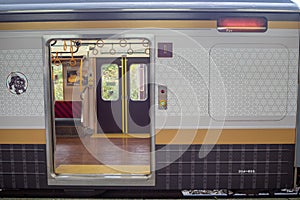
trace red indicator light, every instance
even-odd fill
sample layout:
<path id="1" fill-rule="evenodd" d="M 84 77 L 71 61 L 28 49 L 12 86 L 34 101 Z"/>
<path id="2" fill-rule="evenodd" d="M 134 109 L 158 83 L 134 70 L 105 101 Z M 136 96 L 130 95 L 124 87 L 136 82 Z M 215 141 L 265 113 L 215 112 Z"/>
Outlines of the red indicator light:
<path id="1" fill-rule="evenodd" d="M 165 91 L 163 90 L 159 91 L 162 93 L 165 93 Z"/>
<path id="2" fill-rule="evenodd" d="M 260 17 L 251 18 L 249 17 L 227 17 L 223 18 L 219 18 L 217 22 L 217 28 L 219 32 L 265 32 L 267 29 L 267 22 L 266 18 Z"/>

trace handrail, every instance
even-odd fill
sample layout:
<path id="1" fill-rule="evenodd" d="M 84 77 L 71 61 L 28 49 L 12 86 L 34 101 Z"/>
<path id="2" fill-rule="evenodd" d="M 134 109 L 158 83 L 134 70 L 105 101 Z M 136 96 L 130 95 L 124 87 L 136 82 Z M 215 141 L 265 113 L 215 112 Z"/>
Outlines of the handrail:
<path id="1" fill-rule="evenodd" d="M 61 65 L 61 61 L 58 56 L 58 52 L 56 52 L 56 57 L 54 58 L 52 58 L 52 62 L 57 66 L 60 66 Z"/>
<path id="2" fill-rule="evenodd" d="M 76 59 L 74 59 L 73 51 L 73 47 L 72 40 L 70 40 L 70 50 L 72 58 L 71 58 L 69 62 L 70 64 L 70 66 L 75 66 L 76 64 Z"/>

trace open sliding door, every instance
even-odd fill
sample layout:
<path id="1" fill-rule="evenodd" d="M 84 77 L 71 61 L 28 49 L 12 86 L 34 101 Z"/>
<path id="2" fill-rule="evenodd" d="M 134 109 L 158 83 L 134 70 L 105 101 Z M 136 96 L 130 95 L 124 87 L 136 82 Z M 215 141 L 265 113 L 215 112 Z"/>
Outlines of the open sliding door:
<path id="1" fill-rule="evenodd" d="M 60 183 L 91 185 L 119 185 L 131 183 L 135 185 L 153 185 L 155 179 L 152 174 L 154 160 L 152 152 L 154 147 L 153 126 L 151 119 L 154 113 L 149 110 L 153 101 L 153 89 L 150 85 L 151 73 L 150 39 L 141 38 L 104 38 L 92 39 L 80 38 L 54 39 L 49 39 L 50 68 L 51 86 L 55 85 L 57 77 L 61 78 L 60 82 L 68 87 L 68 97 L 72 103 L 74 99 L 80 102 L 79 108 L 73 103 L 69 109 L 71 113 L 71 118 L 60 122 L 60 126 L 56 123 L 52 123 L 53 147 L 51 184 L 62 184 Z M 53 115 L 51 121 L 58 121 L 56 113 L 64 111 L 54 106 L 59 90 L 63 93 L 66 87 L 54 87 L 50 89 L 50 105 Z M 66 104 L 64 96 L 60 96 L 60 104 Z M 84 181 L 78 179 L 78 183 L 74 182 L 77 176 L 85 177 Z M 72 134 L 65 134 L 71 130 Z M 77 118 L 74 118 L 74 111 Z"/>

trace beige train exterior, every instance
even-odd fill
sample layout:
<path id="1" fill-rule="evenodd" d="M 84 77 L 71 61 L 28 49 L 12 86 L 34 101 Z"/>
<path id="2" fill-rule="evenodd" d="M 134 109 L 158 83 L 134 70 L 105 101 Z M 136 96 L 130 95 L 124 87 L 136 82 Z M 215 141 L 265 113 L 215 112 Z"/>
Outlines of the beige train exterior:
<path id="1" fill-rule="evenodd" d="M 191 20 L 187 21 L 175 20 L 166 20 L 158 21 L 145 20 L 141 21 L 93 21 L 71 22 L 23 22 L 1 23 L 0 46 L 1 82 L 5 83 L 8 74 L 13 71 L 20 71 L 28 77 L 28 91 L 21 95 L 14 95 L 10 93 L 3 83 L 0 87 L 0 95 L 2 106 L 0 113 L 0 144 L 46 144 L 46 124 L 47 118 L 45 108 L 44 74 L 48 64 L 45 58 L 44 51 L 46 47 L 43 40 L 44 36 L 94 35 L 111 34 L 144 35 L 145 31 L 155 39 L 152 43 L 154 48 L 161 42 L 169 42 L 173 44 L 173 58 L 159 58 L 154 52 L 154 78 L 156 84 L 166 85 L 169 91 L 168 102 L 168 109 L 164 111 L 155 109 L 156 144 L 172 143 L 177 144 L 208 144 L 212 143 L 221 144 L 295 144 L 297 97 L 297 89 L 299 46 L 298 22 L 268 21 L 268 30 L 263 33 L 221 33 L 216 30 L 216 20 Z M 155 101 L 157 101 L 157 91 L 155 91 Z M 226 100 L 225 104 L 220 99 Z M 220 114 L 220 110 L 226 111 Z"/>

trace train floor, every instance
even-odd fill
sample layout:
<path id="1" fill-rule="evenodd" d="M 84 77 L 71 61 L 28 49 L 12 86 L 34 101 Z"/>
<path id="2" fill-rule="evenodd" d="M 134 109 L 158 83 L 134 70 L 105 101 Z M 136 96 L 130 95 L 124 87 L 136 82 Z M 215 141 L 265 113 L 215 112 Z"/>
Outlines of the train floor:
<path id="1" fill-rule="evenodd" d="M 81 174 L 106 173 L 118 173 L 123 170 L 125 174 L 133 172 L 142 174 L 150 172 L 150 138 L 102 138 L 87 136 L 84 137 L 57 137 L 56 142 L 54 156 L 55 161 L 56 173 L 77 173 Z"/>

